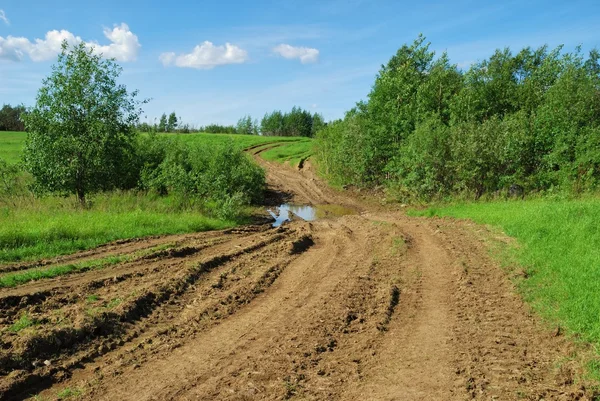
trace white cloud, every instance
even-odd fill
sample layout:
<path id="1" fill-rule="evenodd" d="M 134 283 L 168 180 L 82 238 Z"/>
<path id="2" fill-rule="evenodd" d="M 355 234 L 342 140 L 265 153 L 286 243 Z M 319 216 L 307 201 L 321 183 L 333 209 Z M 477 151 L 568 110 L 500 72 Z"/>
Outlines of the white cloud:
<path id="1" fill-rule="evenodd" d="M 4 10 L 0 9 L 0 20 L 2 20 L 6 25 L 10 25 L 10 22 L 6 16 Z"/>
<path id="2" fill-rule="evenodd" d="M 178 67 L 202 69 L 211 69 L 217 66 L 229 64 L 239 64 L 248 61 L 248 55 L 247 51 L 235 45 L 227 43 L 223 46 L 215 46 L 211 41 L 204 41 L 201 45 L 197 45 L 190 53 L 177 55 L 173 52 L 162 53 L 158 58 L 165 66 L 174 65 Z"/>
<path id="3" fill-rule="evenodd" d="M 84 42 L 81 38 L 65 30 L 54 30 L 47 32 L 44 39 L 35 39 L 33 42 L 26 38 L 9 36 L 5 38 L 0 37 L 0 59 L 16 61 L 21 61 L 26 54 L 34 62 L 49 60 L 57 56 L 61 50 L 61 44 L 65 40 L 72 45 Z M 111 43 L 107 45 L 101 45 L 95 41 L 85 42 L 87 46 L 93 46 L 96 53 L 108 58 L 115 58 L 116 60 L 126 62 L 135 60 L 141 46 L 136 35 L 131 32 L 127 24 L 123 23 L 120 25 L 116 25 L 113 29 L 105 28 L 104 35 Z"/>
<path id="4" fill-rule="evenodd" d="M 141 46 L 137 36 L 131 32 L 127 24 L 123 23 L 120 25 L 116 25 L 113 29 L 105 28 L 103 32 L 105 36 L 112 43 L 108 45 L 100 45 L 95 42 L 89 43 L 94 46 L 97 53 L 101 53 L 108 58 L 114 58 L 119 61 L 135 61 L 138 53 Z"/>
<path id="5" fill-rule="evenodd" d="M 302 64 L 318 62 L 319 50 L 314 48 L 300 47 L 296 47 L 286 44 L 281 44 L 273 48 L 273 53 L 274 52 L 287 59 L 299 59 Z"/>

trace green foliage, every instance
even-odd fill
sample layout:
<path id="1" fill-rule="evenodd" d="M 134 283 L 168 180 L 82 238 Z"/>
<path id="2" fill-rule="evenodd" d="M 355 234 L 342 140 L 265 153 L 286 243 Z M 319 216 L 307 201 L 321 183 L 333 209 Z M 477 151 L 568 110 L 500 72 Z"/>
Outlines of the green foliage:
<path id="1" fill-rule="evenodd" d="M 26 111 L 25 107 L 22 105 L 16 106 L 12 106 L 5 104 L 0 110 L 0 131 L 24 131 L 25 128 L 21 117 L 25 115 Z"/>
<path id="2" fill-rule="evenodd" d="M 525 270 L 527 277 L 519 282 L 520 289 L 528 301 L 547 318 L 567 329 L 572 333 L 579 333 L 583 339 L 600 345 L 600 322 L 598 318 L 598 306 L 600 302 L 600 231 L 597 224 L 600 219 L 600 198 L 585 198 L 576 200 L 554 199 L 539 199 L 524 201 L 500 201 L 480 203 L 460 203 L 452 205 L 444 205 L 410 214 L 446 216 L 471 219 L 479 223 L 488 224 L 501 229 L 506 234 L 517 239 L 520 246 L 507 249 L 499 255 L 504 260 L 516 259 Z"/>
<path id="3" fill-rule="evenodd" d="M 220 134 L 233 134 L 237 133 L 237 128 L 231 125 L 230 126 L 226 126 L 218 124 L 210 124 L 199 128 L 199 132 L 209 133 Z"/>
<path id="4" fill-rule="evenodd" d="M 157 129 L 158 132 L 167 132 L 167 117 L 165 113 L 163 113 L 160 118 L 159 123 Z"/>
<path id="5" fill-rule="evenodd" d="M 240 205 L 261 202 L 265 184 L 264 171 L 252 161 L 246 154 L 236 147 L 232 141 L 211 147 L 191 144 L 184 146 L 181 142 L 172 140 L 168 138 L 154 138 L 149 139 L 158 144 L 158 148 L 164 151 L 163 158 L 158 165 L 146 165 L 142 174 L 142 187 L 163 194 L 175 194 L 184 202 L 224 202 L 236 200 Z M 146 146 L 155 155 L 156 147 Z"/>
<path id="6" fill-rule="evenodd" d="M 563 53 L 560 47 L 550 52 L 545 46 L 535 50 L 527 47 L 515 55 L 508 49 L 498 50 L 488 59 L 475 64 L 466 72 L 460 71 L 448 61 L 445 53 L 437 59 L 421 35 L 412 45 L 404 45 L 379 72 L 367 101 L 358 104 L 344 119 L 321 130 L 317 135 L 317 153 L 320 169 L 335 183 L 362 186 L 386 185 L 407 198 L 431 199 L 459 193 L 475 197 L 507 191 L 511 185 L 519 185 L 530 191 L 552 191 L 581 192 L 598 188 L 600 176 L 600 78 L 599 53 L 594 49 L 586 61 L 578 50 L 573 53 Z"/>
<path id="7" fill-rule="evenodd" d="M 178 119 L 176 116 L 175 112 L 173 112 L 169 115 L 168 120 L 166 126 L 166 131 L 169 132 L 174 132 L 178 126 Z"/>
<path id="8" fill-rule="evenodd" d="M 262 135 L 267 136 L 293 136 L 312 137 L 320 129 L 325 125 L 322 117 L 318 114 L 311 115 L 309 112 L 298 107 L 293 107 L 289 113 L 283 113 L 280 111 L 274 111 L 271 113 L 266 113 L 261 121 L 260 128 Z"/>
<path id="9" fill-rule="evenodd" d="M 23 159 L 25 169 L 34 177 L 36 190 L 63 193 L 75 193 L 82 204 L 89 192 L 135 186 L 135 178 L 129 174 L 130 166 L 134 159 L 135 132 L 133 128 L 140 114 L 139 102 L 135 100 L 137 92 L 128 93 L 125 87 L 116 83 L 122 69 L 113 60 L 104 60 L 83 43 L 70 48 L 66 41 L 50 76 L 45 79 L 38 93 L 35 107 L 23 117 L 28 133 Z"/>
<path id="10" fill-rule="evenodd" d="M 252 120 L 251 116 L 247 115 L 238 120 L 236 127 L 236 133 L 244 135 L 257 135 L 259 128 L 257 125 L 258 123 Z"/>

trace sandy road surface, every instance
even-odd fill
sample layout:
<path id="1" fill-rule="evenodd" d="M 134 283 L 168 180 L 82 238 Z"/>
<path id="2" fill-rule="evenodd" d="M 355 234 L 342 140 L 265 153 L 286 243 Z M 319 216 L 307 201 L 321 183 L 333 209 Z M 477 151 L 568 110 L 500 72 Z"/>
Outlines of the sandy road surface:
<path id="1" fill-rule="evenodd" d="M 357 200 L 329 189 L 314 176 L 308 163 L 299 171 L 260 161 L 267 168 L 272 194 L 300 203 L 330 203 L 354 207 L 359 214 L 310 222 L 295 221 L 278 228 L 262 225 L 224 231 L 157 238 L 112 245 L 68 257 L 69 261 L 127 254 L 132 256 L 128 261 L 99 270 L 31 283 L 10 290 L 0 289 L 0 328 L 7 328 L 24 312 L 39 322 L 35 329 L 16 334 L 3 329 L 0 352 L 0 399 L 23 399 L 38 393 L 45 400 L 69 393 L 76 399 L 107 400 L 493 400 L 587 399 L 583 391 L 573 384 L 573 367 L 565 360 L 572 348 L 566 339 L 543 327 L 516 295 L 505 273 L 487 257 L 486 243 L 492 235 L 471 224 L 446 220 L 416 219 L 363 204 Z M 26 265 L 5 268 L 11 270 L 32 268 Z"/>

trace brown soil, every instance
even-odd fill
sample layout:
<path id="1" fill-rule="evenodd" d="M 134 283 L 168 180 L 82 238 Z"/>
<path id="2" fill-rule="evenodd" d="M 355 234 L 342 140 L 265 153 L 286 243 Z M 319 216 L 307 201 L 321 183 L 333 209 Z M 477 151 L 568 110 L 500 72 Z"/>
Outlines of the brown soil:
<path id="1" fill-rule="evenodd" d="M 260 161 L 267 169 L 272 203 L 283 199 L 297 203 L 345 205 L 360 213 L 312 222 L 296 221 L 275 229 L 266 224 L 232 230 L 145 239 L 111 244 L 91 251 L 29 265 L 4 267 L 4 271 L 117 255 L 133 255 L 130 261 L 105 268 L 0 290 L 0 399 L 24 399 L 38 394 L 44 400 L 68 396 L 92 400 L 276 400 L 287 399 L 310 400 L 582 400 L 589 396 L 577 381 L 579 365 L 571 357 L 575 348 L 566 338 L 543 326 L 516 294 L 506 273 L 488 257 L 488 243 L 494 236 L 471 224 L 450 220 L 409 218 L 398 212 L 387 211 L 326 187 L 315 175 L 307 161 L 300 171 Z M 24 313 L 37 324 L 14 333 L 9 329 Z"/>

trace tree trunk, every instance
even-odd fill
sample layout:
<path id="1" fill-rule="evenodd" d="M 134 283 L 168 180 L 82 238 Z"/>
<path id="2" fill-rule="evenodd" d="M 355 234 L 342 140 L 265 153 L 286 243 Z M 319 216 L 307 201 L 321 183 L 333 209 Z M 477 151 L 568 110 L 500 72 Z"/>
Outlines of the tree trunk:
<path id="1" fill-rule="evenodd" d="M 78 199 L 81 205 L 81 206 L 85 206 L 86 202 L 85 197 L 85 191 L 82 185 L 78 185 L 76 191 Z"/>

